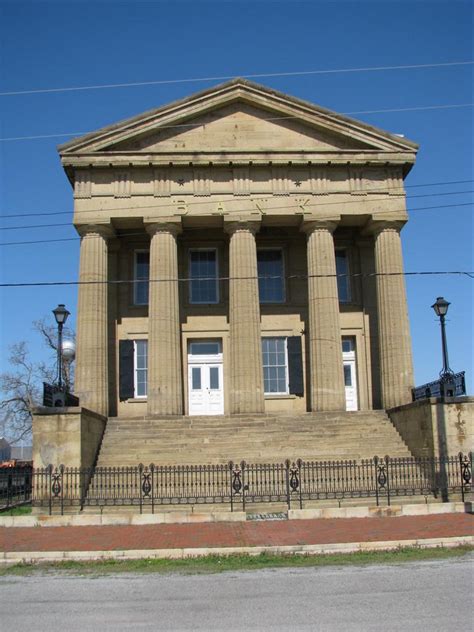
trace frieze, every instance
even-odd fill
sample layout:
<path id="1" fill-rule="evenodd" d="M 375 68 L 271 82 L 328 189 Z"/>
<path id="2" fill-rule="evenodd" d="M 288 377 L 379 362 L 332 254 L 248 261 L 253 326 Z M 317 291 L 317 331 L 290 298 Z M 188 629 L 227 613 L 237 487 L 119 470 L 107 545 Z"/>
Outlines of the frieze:
<path id="1" fill-rule="evenodd" d="M 100 169 L 88 170 L 77 170 L 74 188 L 74 198 L 79 199 L 83 198 L 112 196 L 119 198 L 150 196 L 161 198 L 189 196 L 204 197 L 226 195 L 241 197 L 253 195 L 269 196 L 307 195 L 322 196 L 337 194 L 349 194 L 353 196 L 364 196 L 368 194 L 404 196 L 403 180 L 401 168 L 383 167 L 376 168 L 360 166 L 325 166 L 309 165 L 305 167 L 276 165 L 264 167 L 239 165 L 226 169 L 210 166 L 199 168 L 168 167 L 133 170 Z"/>

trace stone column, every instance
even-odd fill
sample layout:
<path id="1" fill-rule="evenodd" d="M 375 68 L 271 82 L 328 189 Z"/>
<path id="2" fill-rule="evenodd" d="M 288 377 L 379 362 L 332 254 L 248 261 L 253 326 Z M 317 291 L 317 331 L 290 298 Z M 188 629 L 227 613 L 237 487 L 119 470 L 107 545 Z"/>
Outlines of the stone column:
<path id="1" fill-rule="evenodd" d="M 412 401 L 411 390 L 413 386 L 413 376 L 412 355 L 403 265 L 400 232 L 403 222 L 374 222 L 370 225 L 375 237 L 375 260 L 379 335 L 380 376 L 382 396 L 382 406 L 387 409 Z"/>
<path id="2" fill-rule="evenodd" d="M 148 354 L 148 415 L 183 415 L 181 345 L 179 302 L 177 236 L 181 231 L 180 223 L 153 223 L 146 226 L 147 231 L 151 236 L 150 252 L 149 323 Z"/>
<path id="3" fill-rule="evenodd" d="M 345 390 L 343 372 L 342 345 L 339 310 L 334 241 L 332 234 L 338 223 L 327 221 L 310 221 L 302 224 L 307 236 L 308 296 L 311 396 L 311 411 L 324 411 L 345 410 Z"/>
<path id="4" fill-rule="evenodd" d="M 225 228 L 230 235 L 229 258 L 229 310 L 231 369 L 231 390 L 230 395 L 231 413 L 264 413 L 264 395 L 258 279 L 255 234 L 259 227 L 259 222 L 229 222 Z"/>
<path id="5" fill-rule="evenodd" d="M 112 227 L 105 225 L 78 226 L 78 231 L 81 236 L 79 281 L 86 284 L 79 285 L 76 329 L 77 327 L 77 343 L 74 393 L 80 398 L 80 405 L 107 417 L 108 412 L 108 314 L 107 306 L 108 256 L 107 239 L 113 235 Z"/>

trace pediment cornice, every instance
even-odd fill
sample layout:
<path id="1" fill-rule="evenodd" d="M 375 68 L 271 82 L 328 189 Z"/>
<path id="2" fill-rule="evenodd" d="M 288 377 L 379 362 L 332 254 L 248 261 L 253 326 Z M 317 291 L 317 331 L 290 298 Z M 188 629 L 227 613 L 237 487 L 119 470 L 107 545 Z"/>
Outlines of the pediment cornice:
<path id="1" fill-rule="evenodd" d="M 177 135 L 202 123 L 192 124 L 193 120 L 233 104 L 242 104 L 267 114 L 261 119 L 263 124 L 268 120 L 277 125 L 289 121 L 313 132 L 322 133 L 341 140 L 341 147 L 305 149 L 285 152 L 261 149 L 257 146 L 250 152 L 221 151 L 216 143 L 216 151 L 203 152 L 203 158 L 209 162 L 215 159 L 213 152 L 222 159 L 247 161 L 256 159 L 267 160 L 317 160 L 321 158 L 339 157 L 343 154 L 360 158 L 401 162 L 407 165 L 413 164 L 418 146 L 411 141 L 394 135 L 360 121 L 243 79 L 236 79 L 169 104 L 72 140 L 60 146 L 59 151 L 64 165 L 76 166 L 85 159 L 89 159 L 91 165 L 104 159 L 121 162 L 126 159 L 131 164 L 139 164 L 146 160 L 189 160 L 191 156 L 197 158 L 195 151 L 178 150 L 171 153 L 158 146 L 156 150 L 126 150 L 127 143 L 132 143 L 167 130 L 176 130 Z M 349 148 L 343 147 L 346 141 Z"/>

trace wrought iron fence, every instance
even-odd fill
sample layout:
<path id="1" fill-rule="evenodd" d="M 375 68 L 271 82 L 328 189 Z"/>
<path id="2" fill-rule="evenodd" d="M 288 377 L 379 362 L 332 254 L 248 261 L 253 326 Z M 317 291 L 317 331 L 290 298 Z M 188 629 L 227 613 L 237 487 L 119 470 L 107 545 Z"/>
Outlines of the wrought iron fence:
<path id="1" fill-rule="evenodd" d="M 463 500 L 471 490 L 472 478 L 472 453 L 442 458 L 375 458 L 361 461 L 304 461 L 300 460 L 269 464 L 247 464 L 244 460 L 239 464 L 217 465 L 139 466 L 135 467 L 81 468 L 51 467 L 33 470 L 33 506 L 47 507 L 49 513 L 63 512 L 68 508 L 123 506 L 135 506 L 141 511 L 154 512 L 156 508 L 167 506 L 210 504 L 228 504 L 231 510 L 243 510 L 257 503 L 279 502 L 291 507 L 303 508 L 306 501 L 355 499 L 360 498 L 374 499 L 377 506 L 383 503 L 390 505 L 393 498 L 422 495 L 439 496 L 444 500 L 453 494 L 460 494 Z"/>
<path id="2" fill-rule="evenodd" d="M 412 395 L 413 401 L 415 401 L 432 397 L 442 397 L 447 396 L 456 397 L 466 395 L 465 376 L 465 371 L 454 374 L 450 374 L 437 380 L 412 389 Z"/>
<path id="3" fill-rule="evenodd" d="M 27 503 L 31 501 L 32 485 L 32 474 L 33 468 L 30 466 L 20 466 L 16 467 L 4 467 L 0 468 L 0 510 L 4 510 L 9 508 Z"/>

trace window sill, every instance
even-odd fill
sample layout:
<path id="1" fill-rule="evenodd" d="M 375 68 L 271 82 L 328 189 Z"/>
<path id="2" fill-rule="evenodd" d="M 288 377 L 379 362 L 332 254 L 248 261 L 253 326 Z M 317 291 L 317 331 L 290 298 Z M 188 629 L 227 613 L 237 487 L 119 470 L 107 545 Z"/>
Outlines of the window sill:
<path id="1" fill-rule="evenodd" d="M 283 399 L 296 399 L 297 397 L 296 395 L 292 394 L 278 393 L 274 393 L 276 394 L 265 394 L 263 399 L 267 400 L 278 399 L 278 400 Z"/>
<path id="2" fill-rule="evenodd" d="M 126 400 L 125 401 L 129 403 L 146 403 L 147 401 L 147 397 L 133 397 L 135 398 L 130 398 Z"/>

